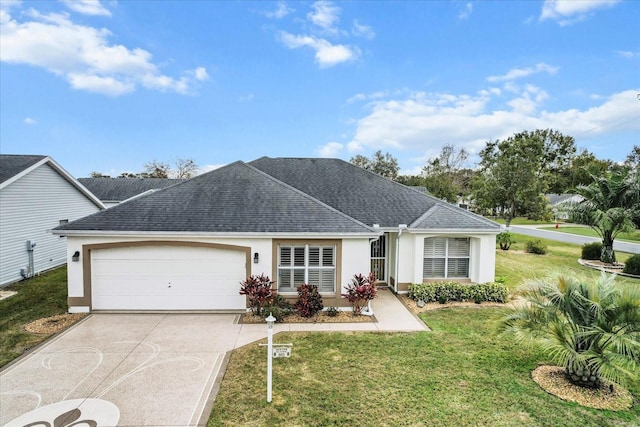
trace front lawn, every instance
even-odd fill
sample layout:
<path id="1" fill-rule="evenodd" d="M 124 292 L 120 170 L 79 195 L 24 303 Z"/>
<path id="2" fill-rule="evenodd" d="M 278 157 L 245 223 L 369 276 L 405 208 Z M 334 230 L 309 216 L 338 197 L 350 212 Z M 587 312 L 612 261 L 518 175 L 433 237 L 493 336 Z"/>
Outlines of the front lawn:
<path id="1" fill-rule="evenodd" d="M 0 302 L 0 368 L 22 354 L 27 349 L 34 346 L 48 338 L 51 335 L 37 335 L 24 331 L 23 326 L 32 321 L 57 314 L 65 313 L 67 309 L 67 268 L 64 266 L 57 269 L 12 285 L 2 289 L 17 291 L 18 293 Z"/>
<path id="2" fill-rule="evenodd" d="M 588 227 L 580 227 L 576 226 L 574 227 L 562 225 L 557 229 L 554 227 L 543 227 L 539 229 L 545 230 L 561 232 L 578 235 L 592 237 L 599 237 L 596 232 L 592 229 Z M 616 239 L 616 240 L 632 242 L 633 243 L 640 243 L 640 230 L 636 230 L 630 233 L 621 233 Z"/>
<path id="3" fill-rule="evenodd" d="M 581 256 L 581 246 L 577 245 L 512 233 L 515 242 L 508 251 L 501 251 L 497 245 L 496 262 L 496 277 L 505 279 L 506 284 L 512 292 L 521 284 L 524 279 L 544 276 L 555 271 L 570 272 L 593 277 L 600 275 L 599 271 L 579 265 L 577 261 Z M 541 240 L 547 247 L 547 253 L 543 255 L 525 253 L 526 243 L 530 240 Z M 617 283 L 640 286 L 640 280 L 618 277 Z M 617 251 L 616 255 L 619 261 L 623 262 L 631 255 Z"/>
<path id="4" fill-rule="evenodd" d="M 631 425 L 640 421 L 640 406 L 636 405 L 631 411 L 615 412 L 590 409 L 561 400 L 546 393 L 531 378 L 531 372 L 538 364 L 546 361 L 541 352 L 513 345 L 512 337 L 495 337 L 493 319 L 503 311 L 495 308 L 472 309 L 445 309 L 422 314 L 423 319 L 434 332 L 403 333 L 289 333 L 276 335 L 275 342 L 292 342 L 294 346 L 291 359 L 274 359 L 273 402 L 266 404 L 266 349 L 255 344 L 234 351 L 207 426 L 264 425 L 354 425 L 371 426 L 394 425 L 467 426 L 576 426 Z M 640 396 L 640 381 L 629 387 L 636 397 Z"/>

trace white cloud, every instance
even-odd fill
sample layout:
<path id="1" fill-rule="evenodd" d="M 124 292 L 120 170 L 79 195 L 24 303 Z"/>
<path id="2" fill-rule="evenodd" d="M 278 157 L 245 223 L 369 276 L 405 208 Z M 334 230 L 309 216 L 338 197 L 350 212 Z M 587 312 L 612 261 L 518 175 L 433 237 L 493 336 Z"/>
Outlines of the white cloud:
<path id="1" fill-rule="evenodd" d="M 574 23 L 582 21 L 588 18 L 595 10 L 613 6 L 621 0 L 544 0 L 540 17 L 540 22 L 548 19 L 556 21 L 562 26 L 570 25 Z"/>
<path id="2" fill-rule="evenodd" d="M 371 26 L 360 24 L 357 20 L 353 20 L 353 25 L 352 34 L 356 36 L 365 38 L 369 40 L 375 38 L 375 33 Z"/>
<path id="3" fill-rule="evenodd" d="M 557 67 L 554 67 L 544 63 L 537 63 L 534 67 L 520 68 L 514 68 L 507 72 L 507 74 L 499 76 L 489 76 L 486 81 L 492 82 L 513 81 L 534 74 L 545 72 L 552 75 L 556 73 L 558 69 Z"/>
<path id="4" fill-rule="evenodd" d="M 332 44 L 325 39 L 302 35 L 295 35 L 282 31 L 280 34 L 280 39 L 288 48 L 293 49 L 304 47 L 309 47 L 315 51 L 315 61 L 322 67 L 330 67 L 340 63 L 354 60 L 358 58 L 360 54 L 359 49 L 354 46 L 350 46 L 339 44 Z"/>
<path id="5" fill-rule="evenodd" d="M 99 0 L 61 0 L 69 9 L 75 12 L 87 15 L 100 16 L 111 16 L 111 12 L 102 5 Z"/>
<path id="6" fill-rule="evenodd" d="M 484 146 L 486 141 L 505 138 L 524 129 L 552 128 L 577 138 L 586 138 L 612 130 L 639 130 L 637 118 L 637 90 L 629 90 L 615 94 L 599 102 L 599 105 L 582 110 L 576 109 L 549 111 L 540 108 L 548 96 L 547 92 L 535 86 L 526 85 L 523 91 L 504 102 L 505 93 L 483 90 L 474 95 L 439 94 L 416 92 L 399 99 L 387 99 L 373 103 L 369 112 L 358 120 L 353 137 L 346 145 L 349 151 L 377 150 L 414 151 L 425 153 L 426 158 L 437 155 L 444 144 L 452 143 L 476 155 Z"/>
<path id="7" fill-rule="evenodd" d="M 458 15 L 458 19 L 463 20 L 465 20 L 469 18 L 473 11 L 473 5 L 471 2 L 467 2 L 462 10 L 460 11 Z"/>
<path id="8" fill-rule="evenodd" d="M 333 34 L 339 32 L 335 25 L 339 22 L 339 17 L 341 9 L 333 4 L 331 1 L 321 0 L 316 2 L 311 6 L 313 11 L 308 13 L 307 17 L 312 23 L 321 28 L 328 33 Z"/>
<path id="9" fill-rule="evenodd" d="M 26 64 L 42 68 L 67 79 L 73 88 L 113 96 L 117 96 L 134 91 L 138 85 L 151 89 L 186 94 L 192 92 L 195 82 L 209 78 L 205 68 L 201 67 L 187 71 L 179 79 L 164 75 L 152 61 L 152 54 L 144 49 L 136 48 L 131 49 L 121 45 L 110 44 L 108 39 L 113 35 L 107 28 L 100 29 L 72 22 L 68 14 L 60 13 L 42 14 L 31 8 L 27 13 L 29 20 L 19 22 L 3 10 L 0 38 L 2 46 L 0 53 L 0 61 L 16 64 Z"/>
<path id="10" fill-rule="evenodd" d="M 330 142 L 318 148 L 316 152 L 320 157 L 331 158 L 338 157 L 344 148 L 343 144 L 336 142 Z"/>
<path id="11" fill-rule="evenodd" d="M 284 1 L 278 1 L 277 4 L 275 11 L 269 12 L 265 12 L 264 14 L 267 18 L 276 19 L 280 19 L 286 16 L 294 11 L 294 9 L 289 8 Z"/>
<path id="12" fill-rule="evenodd" d="M 640 52 L 627 51 L 621 50 L 616 50 L 618 51 L 614 51 L 617 55 L 622 56 L 620 57 L 631 59 L 636 57 L 640 57 Z"/>
<path id="13" fill-rule="evenodd" d="M 252 93 L 249 93 L 245 95 L 239 97 L 238 101 L 241 102 L 248 102 L 252 101 L 255 97 L 256 96 Z"/>
<path id="14" fill-rule="evenodd" d="M 29 117 L 26 117 L 24 120 L 24 124 L 29 125 L 33 125 L 37 123 L 38 122 L 34 119 Z"/>

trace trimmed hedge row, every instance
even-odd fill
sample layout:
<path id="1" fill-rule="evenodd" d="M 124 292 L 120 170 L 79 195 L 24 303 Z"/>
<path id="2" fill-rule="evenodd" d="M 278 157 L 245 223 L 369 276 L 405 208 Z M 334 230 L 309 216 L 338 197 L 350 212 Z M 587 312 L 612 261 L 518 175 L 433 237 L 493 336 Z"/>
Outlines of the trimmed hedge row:
<path id="1" fill-rule="evenodd" d="M 434 282 L 430 283 L 413 284 L 409 286 L 408 297 L 416 301 L 422 300 L 426 303 L 431 302 L 438 302 L 445 303 L 449 301 L 473 301 L 477 303 L 486 302 L 498 302 L 503 303 L 507 302 L 509 293 L 508 289 L 504 284 L 496 283 L 472 284 L 467 284 L 455 282 Z"/>

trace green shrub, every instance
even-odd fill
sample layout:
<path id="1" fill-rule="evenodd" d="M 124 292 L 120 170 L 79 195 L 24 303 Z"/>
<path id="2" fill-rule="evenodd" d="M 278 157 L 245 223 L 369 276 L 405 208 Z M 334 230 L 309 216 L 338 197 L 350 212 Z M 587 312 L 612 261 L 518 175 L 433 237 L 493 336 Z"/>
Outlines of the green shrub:
<path id="1" fill-rule="evenodd" d="M 416 301 L 422 300 L 427 303 L 432 302 L 436 302 L 445 303 L 449 301 L 473 301 L 477 303 L 484 302 L 498 302 L 503 303 L 508 300 L 508 288 L 503 284 L 499 283 L 467 284 L 455 282 L 431 282 L 433 283 L 412 284 L 409 288 L 408 297 Z"/>
<path id="2" fill-rule="evenodd" d="M 526 248 L 526 252 L 529 253 L 537 254 L 541 255 L 546 254 L 547 249 L 546 245 L 543 244 L 541 240 L 537 240 L 533 241 L 529 240 L 531 241 L 527 241 Z"/>
<path id="3" fill-rule="evenodd" d="M 331 306 L 333 307 L 328 307 L 326 311 L 327 311 L 327 315 L 330 317 L 335 317 L 339 314 L 339 310 L 337 307 Z"/>
<path id="4" fill-rule="evenodd" d="M 638 275 L 640 276 L 640 254 L 635 254 L 627 259 L 625 263 L 625 266 L 623 272 L 627 274 Z"/>
<path id="5" fill-rule="evenodd" d="M 508 251 L 512 243 L 514 243 L 513 239 L 513 235 L 509 232 L 500 232 L 496 237 L 496 241 L 497 241 L 499 245 L 501 250 Z"/>
<path id="6" fill-rule="evenodd" d="M 587 243 L 582 246 L 581 258 L 585 260 L 599 260 L 601 256 L 602 248 L 602 242 L 594 242 L 592 243 Z"/>
<path id="7" fill-rule="evenodd" d="M 276 322 L 282 322 L 285 317 L 293 313 L 294 309 L 292 304 L 288 302 L 285 298 L 280 295 L 277 295 L 272 299 L 271 304 L 262 307 L 261 313 L 263 318 L 267 318 L 270 314 L 276 318 Z"/>

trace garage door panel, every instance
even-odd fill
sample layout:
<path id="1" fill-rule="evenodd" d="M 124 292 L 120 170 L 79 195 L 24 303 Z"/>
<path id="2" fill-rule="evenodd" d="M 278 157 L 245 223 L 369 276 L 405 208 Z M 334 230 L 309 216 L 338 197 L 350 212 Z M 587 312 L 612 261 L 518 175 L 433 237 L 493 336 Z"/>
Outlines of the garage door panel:
<path id="1" fill-rule="evenodd" d="M 145 246 L 140 247 L 116 248 L 92 251 L 92 297 L 94 309 L 115 310 L 204 310 L 243 309 L 246 304 L 245 296 L 239 295 L 239 284 L 246 276 L 246 256 L 245 252 L 199 247 Z"/>

